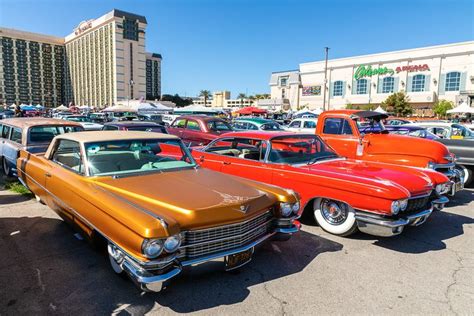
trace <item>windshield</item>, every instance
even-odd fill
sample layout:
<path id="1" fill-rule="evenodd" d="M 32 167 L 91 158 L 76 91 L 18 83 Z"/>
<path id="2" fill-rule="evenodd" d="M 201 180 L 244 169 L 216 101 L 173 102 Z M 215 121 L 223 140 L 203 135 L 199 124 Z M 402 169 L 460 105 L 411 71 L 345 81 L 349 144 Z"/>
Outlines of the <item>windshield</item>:
<path id="1" fill-rule="evenodd" d="M 83 127 L 77 126 L 66 126 L 62 125 L 58 126 L 51 125 L 53 126 L 35 126 L 30 128 L 29 133 L 29 137 L 28 144 L 48 143 L 51 142 L 54 137 L 61 134 L 72 132 L 77 132 L 84 131 Z"/>
<path id="2" fill-rule="evenodd" d="M 296 135 L 294 136 L 285 136 L 272 139 L 271 144 L 271 148 L 269 156 L 269 161 L 278 163 L 297 164 L 312 164 L 318 161 L 335 158 L 338 158 L 338 155 L 322 141 L 319 137 L 315 136 L 302 135 L 300 136 Z"/>
<path id="3" fill-rule="evenodd" d="M 160 172 L 168 170 L 177 170 L 181 169 L 192 168 L 196 166 L 195 162 L 189 152 L 179 139 L 161 139 L 135 140 L 129 140 L 113 141 L 90 143 L 85 144 L 85 148 L 90 175 L 108 175 L 113 176 L 117 175 L 138 174 L 142 174 L 152 172 Z"/>
<path id="4" fill-rule="evenodd" d="M 128 127 L 127 130 L 132 131 L 143 131 L 150 132 L 163 133 L 167 133 L 165 127 L 161 126 L 131 126 L 133 127 Z"/>
<path id="5" fill-rule="evenodd" d="M 360 133 L 380 133 L 385 132 L 385 128 L 382 122 L 378 120 L 368 119 L 362 119 L 356 121 Z"/>
<path id="6" fill-rule="evenodd" d="M 217 132 L 225 132 L 232 131 L 232 127 L 227 123 L 222 121 L 209 121 L 207 124 L 209 130 Z"/>
<path id="7" fill-rule="evenodd" d="M 266 123 L 261 125 L 261 129 L 264 130 L 270 130 L 279 131 L 284 130 L 281 126 L 281 125 L 275 122 L 269 122 L 271 123 Z"/>

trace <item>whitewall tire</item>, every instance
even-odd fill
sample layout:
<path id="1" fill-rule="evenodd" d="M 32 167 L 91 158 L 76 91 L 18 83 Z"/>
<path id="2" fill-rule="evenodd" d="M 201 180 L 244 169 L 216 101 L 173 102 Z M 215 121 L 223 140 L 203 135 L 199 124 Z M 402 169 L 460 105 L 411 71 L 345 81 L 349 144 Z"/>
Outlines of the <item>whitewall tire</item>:
<path id="1" fill-rule="evenodd" d="M 466 186 L 470 184 L 472 182 L 473 178 L 473 171 L 470 169 L 462 165 L 456 165 L 456 167 L 462 174 L 464 178 L 464 185 Z"/>
<path id="2" fill-rule="evenodd" d="M 332 234 L 342 236 L 347 236 L 357 231 L 357 226 L 354 209 L 350 206 L 342 202 L 324 198 L 319 198 L 314 201 L 313 206 L 314 215 L 315 219 L 322 229 Z"/>

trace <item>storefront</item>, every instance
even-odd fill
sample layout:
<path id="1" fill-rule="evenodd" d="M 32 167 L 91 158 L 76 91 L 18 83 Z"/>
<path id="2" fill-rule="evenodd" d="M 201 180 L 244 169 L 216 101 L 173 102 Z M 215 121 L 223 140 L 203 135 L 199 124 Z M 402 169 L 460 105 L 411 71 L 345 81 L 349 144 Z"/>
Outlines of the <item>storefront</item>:
<path id="1" fill-rule="evenodd" d="M 376 107 L 390 95 L 396 92 L 405 92 L 418 115 L 430 115 L 433 104 L 440 99 L 450 100 L 456 104 L 465 101 L 474 106 L 474 42 L 463 42 L 459 43 L 354 57 L 328 60 L 326 93 L 324 93 L 324 78 L 325 62 L 321 61 L 299 64 L 299 70 L 288 72 L 280 72 L 272 73 L 270 84 L 272 98 L 278 98 L 287 99 L 293 109 L 307 107 L 311 109 L 322 108 L 325 103 L 327 108 L 334 109 L 345 108 L 347 104 L 359 105 L 372 104 Z"/>

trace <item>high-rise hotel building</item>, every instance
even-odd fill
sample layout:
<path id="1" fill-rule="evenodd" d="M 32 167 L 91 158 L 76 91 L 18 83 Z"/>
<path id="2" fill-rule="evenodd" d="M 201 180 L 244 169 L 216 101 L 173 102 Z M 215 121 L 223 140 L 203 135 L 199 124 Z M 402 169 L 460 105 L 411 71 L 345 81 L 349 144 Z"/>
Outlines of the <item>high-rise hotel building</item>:
<path id="1" fill-rule="evenodd" d="M 161 94 L 161 55 L 145 53 L 145 31 L 147 24 L 146 17 L 118 10 L 112 11 L 96 19 L 81 22 L 65 39 L 0 28 L 1 49 L 0 54 L 0 103 L 38 103 L 49 106 L 72 102 L 76 105 L 89 105 L 97 107 L 103 107 L 132 99 L 159 98 Z"/>

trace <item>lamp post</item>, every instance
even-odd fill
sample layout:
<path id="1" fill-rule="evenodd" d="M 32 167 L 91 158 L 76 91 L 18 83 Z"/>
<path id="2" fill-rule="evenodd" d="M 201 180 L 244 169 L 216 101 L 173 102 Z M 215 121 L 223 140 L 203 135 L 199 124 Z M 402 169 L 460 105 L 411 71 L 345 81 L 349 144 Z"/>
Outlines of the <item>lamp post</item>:
<path id="1" fill-rule="evenodd" d="M 326 98 L 327 80 L 327 71 L 328 55 L 329 47 L 325 47 L 325 62 L 324 75 L 323 100 L 323 111 L 327 110 L 326 109 Z"/>
<path id="2" fill-rule="evenodd" d="M 129 103 L 131 96 L 131 90 L 134 84 L 134 82 L 135 81 L 131 80 L 129 82 L 129 90 L 127 103 L 127 107 L 129 107 Z"/>

